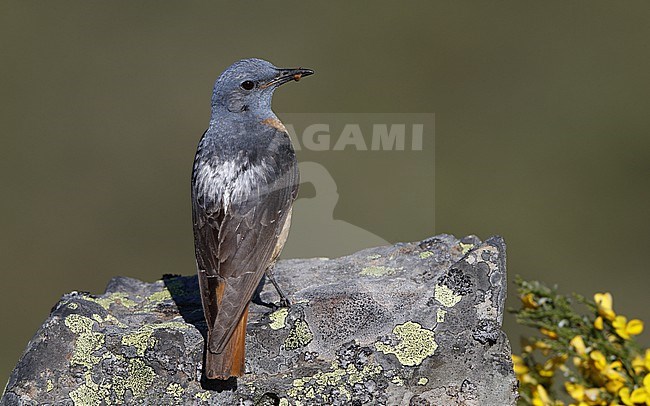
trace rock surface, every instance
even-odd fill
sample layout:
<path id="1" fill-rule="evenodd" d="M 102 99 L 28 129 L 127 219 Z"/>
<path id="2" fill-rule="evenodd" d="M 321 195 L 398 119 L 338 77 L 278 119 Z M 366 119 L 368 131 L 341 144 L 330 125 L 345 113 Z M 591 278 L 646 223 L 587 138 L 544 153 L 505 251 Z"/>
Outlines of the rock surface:
<path id="1" fill-rule="evenodd" d="M 458 240 L 446 234 L 423 241 L 369 249 L 338 259 L 285 260 L 276 264 L 277 281 L 290 293 L 294 304 L 290 309 L 275 309 L 263 304 L 278 300 L 272 286 L 261 289 L 260 304 L 251 305 L 247 338 L 247 373 L 242 379 L 208 383 L 200 377 L 205 330 L 196 276 L 167 277 L 152 284 L 121 277 L 113 279 L 102 296 L 75 292 L 64 295 L 30 343 L 11 376 L 0 405 L 202 404 L 243 405 L 515 405 L 517 396 L 509 343 L 501 328 L 506 292 L 505 244 L 499 236 L 480 242 L 475 236 Z"/>

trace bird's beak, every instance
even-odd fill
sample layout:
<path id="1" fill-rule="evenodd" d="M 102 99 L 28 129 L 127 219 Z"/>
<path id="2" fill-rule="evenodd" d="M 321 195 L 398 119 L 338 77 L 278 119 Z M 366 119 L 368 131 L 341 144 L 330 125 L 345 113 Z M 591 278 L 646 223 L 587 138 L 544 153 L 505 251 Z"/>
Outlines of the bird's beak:
<path id="1" fill-rule="evenodd" d="M 299 81 L 302 77 L 311 75 L 315 72 L 313 70 L 302 68 L 280 68 L 276 77 L 270 81 L 260 86 L 262 89 L 272 86 L 276 87 L 285 83 L 292 81 L 292 80 Z"/>

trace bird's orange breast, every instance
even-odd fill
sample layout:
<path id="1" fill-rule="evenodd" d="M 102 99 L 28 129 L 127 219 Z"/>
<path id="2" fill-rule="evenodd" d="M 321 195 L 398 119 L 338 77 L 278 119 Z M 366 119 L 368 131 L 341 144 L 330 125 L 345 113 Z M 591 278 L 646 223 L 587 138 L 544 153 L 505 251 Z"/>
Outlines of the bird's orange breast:
<path id="1" fill-rule="evenodd" d="M 262 121 L 262 124 L 272 127 L 278 130 L 283 132 L 287 132 L 286 128 L 280 120 L 276 118 L 267 118 Z"/>

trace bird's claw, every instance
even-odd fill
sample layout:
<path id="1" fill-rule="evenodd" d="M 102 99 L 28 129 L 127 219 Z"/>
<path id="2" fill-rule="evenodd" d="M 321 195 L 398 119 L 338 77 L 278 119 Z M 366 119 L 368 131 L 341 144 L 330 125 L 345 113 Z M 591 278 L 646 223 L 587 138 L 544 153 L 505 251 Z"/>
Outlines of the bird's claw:
<path id="1" fill-rule="evenodd" d="M 287 298 L 285 297 L 280 299 L 280 308 L 290 308 L 292 304 L 290 300 Z"/>

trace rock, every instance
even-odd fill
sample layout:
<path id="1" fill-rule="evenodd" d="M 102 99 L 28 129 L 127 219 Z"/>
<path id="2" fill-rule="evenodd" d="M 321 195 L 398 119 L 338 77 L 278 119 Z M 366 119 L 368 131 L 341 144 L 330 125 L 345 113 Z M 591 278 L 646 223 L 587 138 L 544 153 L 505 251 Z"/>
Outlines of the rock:
<path id="1" fill-rule="evenodd" d="M 124 277 L 113 278 L 102 296 L 74 292 L 64 295 L 32 340 L 12 373 L 0 405 L 200 404 L 239 405 L 515 405 L 517 393 L 509 343 L 501 328 L 506 292 L 505 243 L 498 236 L 481 243 L 475 236 L 458 240 L 446 234 L 419 242 L 374 248 L 336 259 L 285 260 L 276 265 L 277 280 L 291 294 L 294 304 L 291 308 L 274 310 L 267 304 L 278 299 L 272 287 L 263 286 L 260 304 L 251 304 L 247 338 L 247 373 L 242 379 L 208 383 L 200 378 L 205 326 L 195 276 L 169 277 L 151 284 Z"/>

